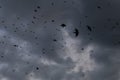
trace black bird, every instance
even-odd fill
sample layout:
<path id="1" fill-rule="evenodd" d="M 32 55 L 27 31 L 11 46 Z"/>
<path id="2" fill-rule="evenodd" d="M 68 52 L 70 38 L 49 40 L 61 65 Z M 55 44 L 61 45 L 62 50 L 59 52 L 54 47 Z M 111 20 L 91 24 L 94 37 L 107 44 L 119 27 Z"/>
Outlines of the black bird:
<path id="1" fill-rule="evenodd" d="M 40 7 L 41 6 L 37 6 L 38 10 Z"/>
<path id="2" fill-rule="evenodd" d="M 75 28 L 74 31 L 76 38 L 79 34 L 79 32 L 77 28 Z"/>
<path id="3" fill-rule="evenodd" d="M 14 47 L 18 47 L 18 45 L 13 45 Z"/>
<path id="4" fill-rule="evenodd" d="M 88 30 L 89 30 L 91 33 L 92 29 L 91 27 L 87 25 Z"/>
<path id="5" fill-rule="evenodd" d="M 98 9 L 101 9 L 101 6 L 97 6 Z"/>
<path id="6" fill-rule="evenodd" d="M 58 40 L 54 39 L 52 40 L 55 42 Z"/>
<path id="7" fill-rule="evenodd" d="M 63 28 L 66 27 L 66 24 L 61 24 L 61 25 Z"/>
<path id="8" fill-rule="evenodd" d="M 39 70 L 39 67 L 36 67 L 36 70 Z"/>

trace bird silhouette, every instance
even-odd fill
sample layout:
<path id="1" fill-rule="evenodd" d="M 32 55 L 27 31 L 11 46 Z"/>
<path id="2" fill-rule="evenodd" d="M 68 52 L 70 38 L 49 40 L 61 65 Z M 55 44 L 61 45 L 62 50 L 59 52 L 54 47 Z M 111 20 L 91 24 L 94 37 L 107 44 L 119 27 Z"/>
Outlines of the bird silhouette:
<path id="1" fill-rule="evenodd" d="M 77 37 L 79 34 L 79 32 L 77 28 L 75 28 L 74 31 L 75 36 Z"/>

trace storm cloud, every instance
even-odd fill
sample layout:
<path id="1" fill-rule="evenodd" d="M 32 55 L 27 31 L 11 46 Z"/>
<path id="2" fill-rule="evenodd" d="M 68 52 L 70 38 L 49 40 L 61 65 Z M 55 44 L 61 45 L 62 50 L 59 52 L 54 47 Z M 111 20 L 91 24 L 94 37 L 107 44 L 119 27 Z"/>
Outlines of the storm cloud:
<path id="1" fill-rule="evenodd" d="M 120 51 L 120 23 L 119 25 L 120 17 L 119 12 L 120 2 L 117 0 L 91 0 L 93 1 L 87 0 L 0 0 L 0 80 L 118 80 L 120 79 L 119 75 L 120 69 L 119 70 L 120 64 L 120 59 L 119 55 Z"/>

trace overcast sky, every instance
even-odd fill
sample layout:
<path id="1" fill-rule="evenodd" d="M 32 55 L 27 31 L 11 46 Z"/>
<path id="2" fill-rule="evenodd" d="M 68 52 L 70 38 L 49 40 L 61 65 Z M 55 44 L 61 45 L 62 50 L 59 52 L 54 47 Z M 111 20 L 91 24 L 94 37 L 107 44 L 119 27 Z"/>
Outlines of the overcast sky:
<path id="1" fill-rule="evenodd" d="M 120 68 L 119 70 L 120 64 L 120 0 L 0 0 L 0 80 L 120 80 Z"/>

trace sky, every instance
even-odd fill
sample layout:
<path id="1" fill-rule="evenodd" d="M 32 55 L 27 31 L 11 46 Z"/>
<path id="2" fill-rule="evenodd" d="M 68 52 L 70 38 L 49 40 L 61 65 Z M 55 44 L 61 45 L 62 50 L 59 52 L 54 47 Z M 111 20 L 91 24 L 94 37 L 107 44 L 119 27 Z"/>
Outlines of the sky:
<path id="1" fill-rule="evenodd" d="M 0 80 L 120 80 L 120 68 L 119 70 L 120 64 L 120 10 L 119 12 L 120 4 L 120 0 L 0 0 Z"/>

